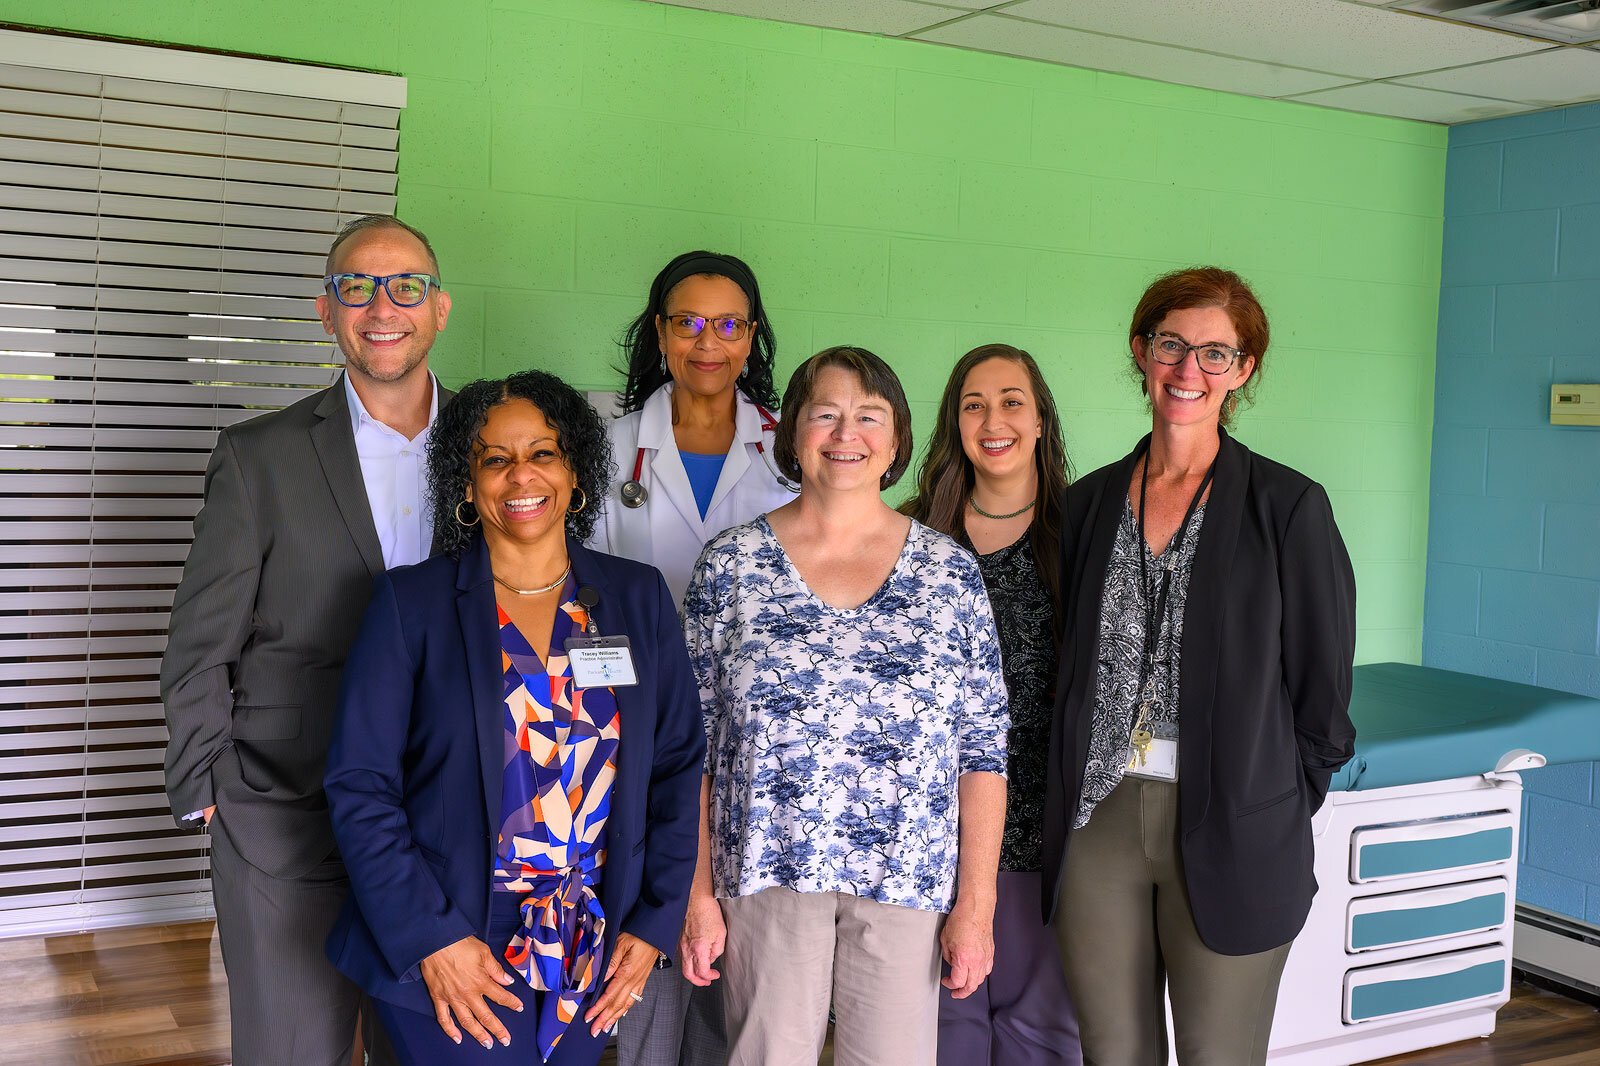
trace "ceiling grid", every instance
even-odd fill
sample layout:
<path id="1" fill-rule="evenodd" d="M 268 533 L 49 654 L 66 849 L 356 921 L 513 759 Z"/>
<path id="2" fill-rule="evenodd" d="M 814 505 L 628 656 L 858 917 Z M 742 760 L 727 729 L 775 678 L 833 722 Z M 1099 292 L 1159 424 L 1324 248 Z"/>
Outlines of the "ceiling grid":
<path id="1" fill-rule="evenodd" d="M 1260 97 L 1449 124 L 1520 113 L 1600 99 L 1600 43 L 1564 43 L 1531 35 L 1526 2 L 1469 4 L 1474 22 L 1450 21 L 1424 10 L 1462 7 L 1433 0 L 1230 0 L 1226 3 L 1179 4 L 1168 0 L 823 0 L 655 0 L 672 5 L 915 40 Z M 1499 10 L 1516 8 L 1519 20 L 1482 25 Z"/>

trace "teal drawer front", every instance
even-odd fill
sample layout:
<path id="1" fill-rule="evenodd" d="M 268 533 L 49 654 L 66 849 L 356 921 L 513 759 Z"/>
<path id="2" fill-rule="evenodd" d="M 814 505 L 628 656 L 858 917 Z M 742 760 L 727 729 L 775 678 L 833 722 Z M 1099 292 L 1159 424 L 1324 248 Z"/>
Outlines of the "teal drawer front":
<path id="1" fill-rule="evenodd" d="M 1458 971 L 1435 976 L 1379 982 L 1355 988 L 1351 992 L 1350 1015 L 1352 1021 L 1362 1021 L 1450 1004 L 1498 994 L 1506 987 L 1506 962 L 1493 961 L 1470 966 Z"/>
<path id="2" fill-rule="evenodd" d="M 1390 877 L 1470 866 L 1506 860 L 1511 857 L 1513 835 L 1511 827 L 1500 827 L 1460 835 L 1418 840 L 1402 840 L 1368 844 L 1361 848 L 1358 858 L 1360 877 L 1364 879 Z"/>
<path id="3" fill-rule="evenodd" d="M 1351 919 L 1351 946 L 1360 949 L 1444 937 L 1472 930 L 1494 928 L 1504 923 L 1506 914 L 1506 897 L 1504 892 L 1496 892 L 1449 904 L 1358 914 Z"/>

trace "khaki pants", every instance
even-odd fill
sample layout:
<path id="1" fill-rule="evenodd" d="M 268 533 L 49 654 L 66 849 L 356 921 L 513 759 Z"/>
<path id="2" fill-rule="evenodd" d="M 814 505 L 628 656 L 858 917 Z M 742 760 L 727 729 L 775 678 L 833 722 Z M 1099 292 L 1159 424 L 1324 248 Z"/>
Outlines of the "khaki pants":
<path id="1" fill-rule="evenodd" d="M 940 957 L 938 937 L 945 915 L 876 902 L 845 893 L 801 893 L 775 887 L 754 895 L 720 900 L 728 934 L 721 965 L 730 1066 L 816 1066 L 825 1040 L 830 998 L 835 1013 L 834 1058 L 835 1066 L 934 1066 L 938 1025 Z"/>
<path id="2" fill-rule="evenodd" d="M 1257 1066 L 1265 1062 L 1278 988 L 1290 945 L 1243 957 L 1216 953 L 1202 943 L 1193 923 L 1177 841 L 1178 784 L 1129 777 L 1096 807 L 1088 824 L 1071 833 L 1066 870 L 1061 884 L 1055 926 L 1071 996 L 1078 1012 L 1085 1066 L 1165 1066 L 1168 1060 L 1162 988 L 1170 986 L 1178 1060 L 1184 1066 Z"/>

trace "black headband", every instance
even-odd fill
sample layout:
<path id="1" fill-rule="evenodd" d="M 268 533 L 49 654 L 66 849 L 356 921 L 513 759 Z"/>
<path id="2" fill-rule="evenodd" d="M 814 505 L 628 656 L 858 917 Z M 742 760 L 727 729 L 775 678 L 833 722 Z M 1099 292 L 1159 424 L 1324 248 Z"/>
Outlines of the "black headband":
<path id="1" fill-rule="evenodd" d="M 729 258 L 711 253 L 686 258 L 671 270 L 664 279 L 661 290 L 664 311 L 665 298 L 677 284 L 689 277 L 700 275 L 715 275 L 728 278 L 741 288 L 749 301 L 752 316 L 758 313 L 759 303 L 756 282 L 749 270 L 739 263 Z"/>

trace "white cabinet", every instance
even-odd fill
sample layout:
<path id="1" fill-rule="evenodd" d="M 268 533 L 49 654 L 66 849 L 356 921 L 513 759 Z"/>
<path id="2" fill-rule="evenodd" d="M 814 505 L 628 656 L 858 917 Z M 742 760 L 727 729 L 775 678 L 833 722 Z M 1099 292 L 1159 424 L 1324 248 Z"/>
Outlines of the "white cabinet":
<path id="1" fill-rule="evenodd" d="M 1274 1066 L 1343 1066 L 1492 1033 L 1496 1008 L 1508 1000 L 1522 790 L 1519 778 L 1507 773 L 1356 792 L 1332 792 L 1314 820 L 1318 890 L 1307 923 L 1291 950 L 1280 990 L 1269 1056 Z"/>

